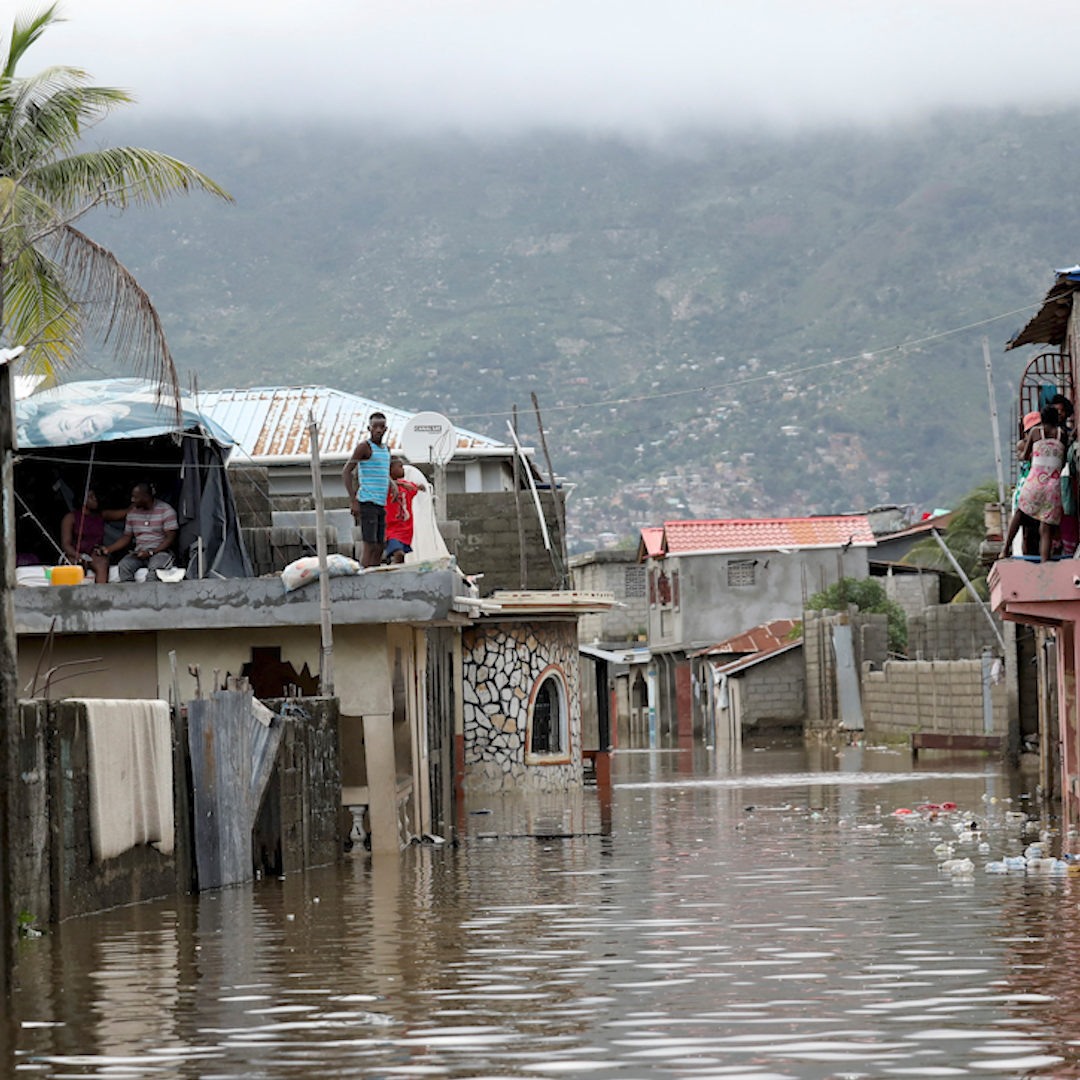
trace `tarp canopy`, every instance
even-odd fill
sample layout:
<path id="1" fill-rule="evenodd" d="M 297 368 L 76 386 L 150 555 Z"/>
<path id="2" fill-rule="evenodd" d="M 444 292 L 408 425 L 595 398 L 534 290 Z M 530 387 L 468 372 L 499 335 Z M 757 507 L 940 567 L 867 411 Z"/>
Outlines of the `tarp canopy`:
<path id="1" fill-rule="evenodd" d="M 119 378 L 66 383 L 15 402 L 17 442 L 19 449 L 80 445 L 89 443 L 179 434 L 172 398 L 159 403 L 153 384 L 140 379 Z M 224 448 L 234 441 L 220 426 L 200 414 L 192 398 L 184 394 L 181 398 L 184 430 L 201 429 Z"/>
<path id="2" fill-rule="evenodd" d="M 199 415 L 192 398 L 182 398 L 184 430 L 178 430 L 171 401 L 158 406 L 153 385 L 137 379 L 112 379 L 66 384 L 16 402 L 18 454 L 15 480 L 18 552 L 46 562 L 57 562 L 60 518 L 81 503 L 88 488 L 95 491 L 103 509 L 127 507 L 132 486 L 140 481 L 150 483 L 158 496 L 176 509 L 180 528 L 176 546 L 178 564 L 187 567 L 188 576 L 252 577 L 224 459 L 232 440 L 219 426 Z"/>

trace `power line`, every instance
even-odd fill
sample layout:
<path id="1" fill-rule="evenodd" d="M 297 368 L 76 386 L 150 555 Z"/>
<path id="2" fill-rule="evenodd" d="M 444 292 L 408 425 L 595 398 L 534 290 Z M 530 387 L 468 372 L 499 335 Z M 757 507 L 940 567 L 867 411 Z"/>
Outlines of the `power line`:
<path id="1" fill-rule="evenodd" d="M 993 323 L 1041 306 L 1043 301 L 1034 303 L 975 322 L 879 349 L 865 350 L 847 357 L 833 359 L 801 367 L 757 375 L 750 375 L 729 381 L 643 395 L 567 405 L 545 405 L 545 412 L 569 412 L 589 408 L 599 408 L 638 403 L 739 387 L 771 379 L 791 378 L 809 372 L 832 366 L 872 359 L 879 360 L 894 352 L 900 352 Z M 470 420 L 488 418 L 499 418 L 511 415 L 507 409 L 484 413 L 455 414 L 455 418 Z"/>

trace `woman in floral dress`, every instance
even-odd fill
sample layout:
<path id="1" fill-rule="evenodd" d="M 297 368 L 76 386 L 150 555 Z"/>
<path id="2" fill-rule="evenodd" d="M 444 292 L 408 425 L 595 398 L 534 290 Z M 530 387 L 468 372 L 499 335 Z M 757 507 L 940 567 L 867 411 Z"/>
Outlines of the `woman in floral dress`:
<path id="1" fill-rule="evenodd" d="M 1041 423 L 1028 431 L 1027 442 L 1031 465 L 1020 491 L 1004 548 L 1008 552 L 1025 515 L 1039 522 L 1039 560 L 1043 562 L 1050 560 L 1054 531 L 1062 519 L 1060 484 L 1061 472 L 1065 455 L 1064 434 L 1056 407 L 1049 405 L 1041 410 Z"/>

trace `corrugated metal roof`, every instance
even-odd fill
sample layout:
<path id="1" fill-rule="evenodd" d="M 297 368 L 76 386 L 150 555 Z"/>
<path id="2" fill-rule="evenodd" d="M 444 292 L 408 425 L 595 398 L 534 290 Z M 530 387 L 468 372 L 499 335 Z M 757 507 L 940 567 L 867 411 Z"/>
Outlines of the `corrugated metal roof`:
<path id="1" fill-rule="evenodd" d="M 724 674 L 732 676 L 759 663 L 769 661 L 791 650 L 802 647 L 804 641 L 800 639 L 793 642 L 785 643 L 769 650 L 745 656 L 725 664 L 714 664 L 714 671 L 718 674 Z"/>
<path id="2" fill-rule="evenodd" d="M 834 516 L 828 517 L 766 519 L 743 519 L 700 521 L 669 521 L 664 524 L 663 550 L 670 555 L 711 552 L 766 550 L 853 546 L 872 547 L 876 543 L 866 516 Z"/>
<path id="3" fill-rule="evenodd" d="M 1036 314 L 1006 345 L 1006 351 L 1028 344 L 1039 344 L 1060 345 L 1065 341 L 1068 319 L 1072 309 L 1074 292 L 1080 288 L 1080 266 L 1056 270 L 1056 281 L 1047 294 L 1042 306 Z"/>
<path id="4" fill-rule="evenodd" d="M 385 413 L 388 426 L 387 443 L 392 450 L 399 446 L 402 430 L 415 414 L 373 400 L 326 387 L 267 387 L 210 391 L 199 395 L 199 410 L 232 435 L 243 455 L 254 461 L 271 462 L 310 454 L 308 426 L 312 412 L 319 426 L 319 446 L 321 458 L 344 460 L 368 433 L 369 417 L 376 412 Z M 505 443 L 457 427 L 458 450 L 482 448 L 509 448 Z"/>
<path id="5" fill-rule="evenodd" d="M 740 654 L 768 652 L 792 644 L 789 636 L 795 627 L 800 625 L 800 620 L 785 619 L 775 621 L 755 627 L 737 636 L 699 651 L 696 655 Z"/>

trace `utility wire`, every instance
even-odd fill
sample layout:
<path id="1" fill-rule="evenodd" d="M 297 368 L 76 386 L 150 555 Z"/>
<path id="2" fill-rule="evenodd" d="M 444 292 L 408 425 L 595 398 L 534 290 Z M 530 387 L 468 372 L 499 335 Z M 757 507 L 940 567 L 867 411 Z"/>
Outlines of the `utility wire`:
<path id="1" fill-rule="evenodd" d="M 544 406 L 546 412 L 568 412 L 588 408 L 599 408 L 658 400 L 743 386 L 770 379 L 790 378 L 808 372 L 836 365 L 871 359 L 879 360 L 894 352 L 900 352 L 977 328 L 1042 306 L 1043 301 L 1034 303 L 975 322 L 900 343 L 796 368 L 775 371 L 761 375 L 751 375 L 720 383 L 701 385 L 682 389 L 651 394 L 567 405 Z M 454 418 L 471 420 L 491 417 L 498 418 L 509 416 L 508 409 L 484 413 L 457 413 Z"/>

